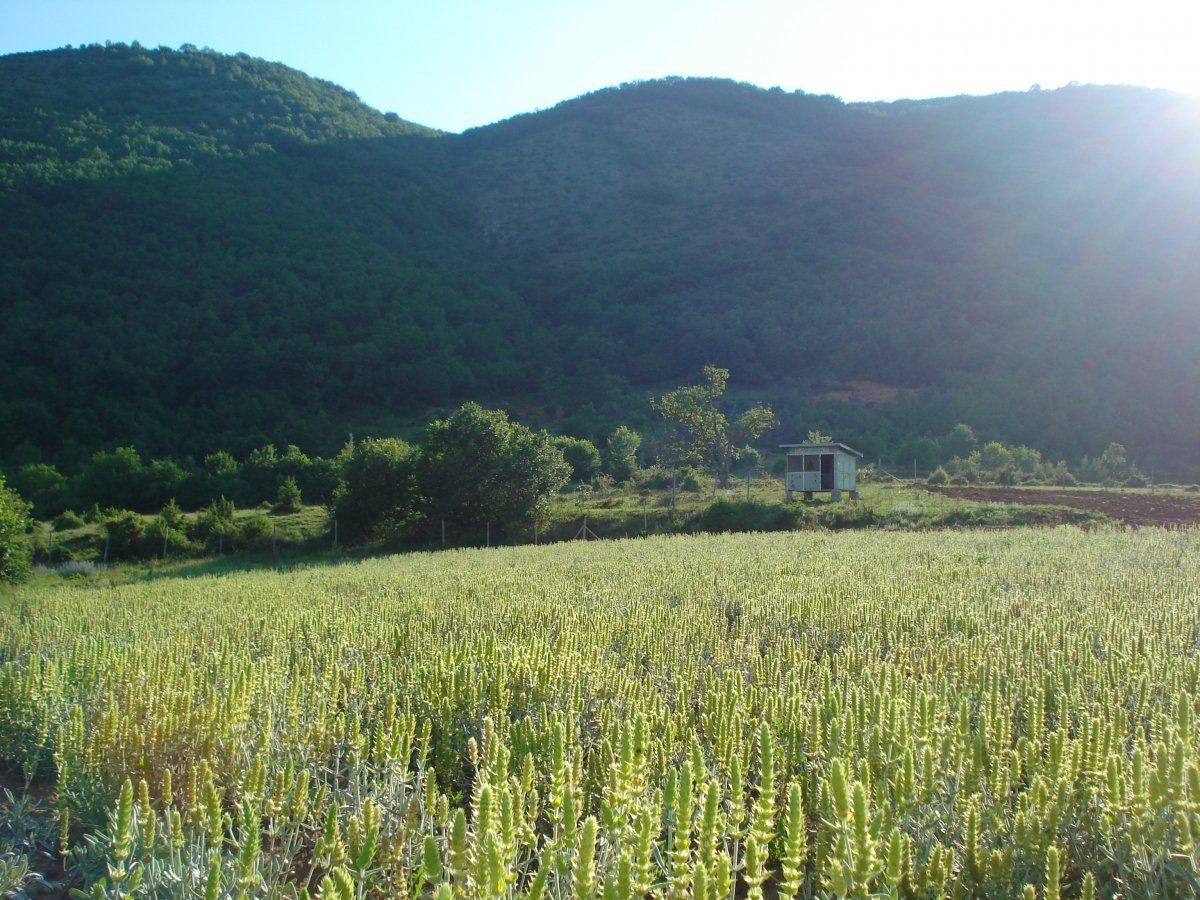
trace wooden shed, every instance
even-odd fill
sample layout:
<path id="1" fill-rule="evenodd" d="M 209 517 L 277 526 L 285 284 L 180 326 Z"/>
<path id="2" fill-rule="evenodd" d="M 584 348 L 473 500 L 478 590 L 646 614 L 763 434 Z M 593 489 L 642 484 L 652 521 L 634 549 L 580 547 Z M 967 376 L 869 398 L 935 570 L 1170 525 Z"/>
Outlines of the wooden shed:
<path id="1" fill-rule="evenodd" d="M 851 499 L 858 500 L 857 481 L 857 462 L 864 454 L 844 444 L 835 442 L 823 442 L 779 445 L 786 452 L 787 460 L 785 480 L 787 501 L 792 501 L 793 491 L 803 491 L 805 500 L 811 500 L 813 492 L 830 492 L 834 501 L 840 500 L 843 491 L 848 491 Z"/>

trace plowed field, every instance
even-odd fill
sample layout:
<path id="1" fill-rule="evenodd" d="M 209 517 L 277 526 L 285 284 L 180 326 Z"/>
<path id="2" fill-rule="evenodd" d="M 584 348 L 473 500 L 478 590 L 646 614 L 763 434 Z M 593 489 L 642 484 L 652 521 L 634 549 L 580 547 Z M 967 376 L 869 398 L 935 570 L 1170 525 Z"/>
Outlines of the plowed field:
<path id="1" fill-rule="evenodd" d="M 1072 490 L 1040 490 L 1012 488 L 932 487 L 929 489 L 948 496 L 977 501 L 1028 504 L 1048 504 L 1096 510 L 1119 522 L 1135 525 L 1185 525 L 1200 524 L 1200 498 L 1141 492 Z"/>

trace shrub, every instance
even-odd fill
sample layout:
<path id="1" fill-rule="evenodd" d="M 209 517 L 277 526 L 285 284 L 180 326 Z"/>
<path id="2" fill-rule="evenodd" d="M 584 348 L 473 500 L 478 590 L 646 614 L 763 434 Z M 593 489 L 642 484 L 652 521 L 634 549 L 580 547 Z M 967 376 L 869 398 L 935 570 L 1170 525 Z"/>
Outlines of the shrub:
<path id="1" fill-rule="evenodd" d="M 193 546 L 186 532 L 186 522 L 183 512 L 172 498 L 164 506 L 158 515 L 149 526 L 147 539 L 153 538 L 156 551 L 165 554 L 172 550 L 177 551 L 192 549 Z"/>
<path id="2" fill-rule="evenodd" d="M 31 561 L 29 543 L 25 536 L 29 526 L 28 505 L 17 493 L 6 487 L 2 476 L 0 476 L 0 581 L 16 582 L 24 579 L 29 571 Z"/>
<path id="3" fill-rule="evenodd" d="M 553 439 L 553 443 L 562 453 L 564 460 L 571 468 L 571 480 L 579 483 L 591 481 L 600 472 L 601 464 L 601 456 L 599 451 L 590 441 L 567 436 L 560 436 Z"/>
<path id="4" fill-rule="evenodd" d="M 1144 488 L 1150 486 L 1150 481 L 1148 477 L 1135 467 L 1132 467 L 1131 473 L 1124 483 L 1124 487 L 1139 488 Z"/>
<path id="5" fill-rule="evenodd" d="M 64 531 L 83 527 L 87 524 L 82 516 L 69 509 L 64 511 L 54 518 L 52 523 L 56 531 Z"/>
<path id="6" fill-rule="evenodd" d="M 261 511 L 257 511 L 239 522 L 236 531 L 236 539 L 243 548 L 263 548 L 270 545 L 274 527 L 267 515 Z"/>
<path id="7" fill-rule="evenodd" d="M 147 532 L 145 520 L 138 513 L 128 510 L 120 510 L 106 517 L 104 524 L 109 559 L 128 559 L 146 555 L 151 552 L 152 541 L 147 541 Z"/>
<path id="8" fill-rule="evenodd" d="M 817 518 L 818 524 L 831 529 L 858 528 L 866 528 L 875 524 L 876 518 L 874 510 L 866 505 L 858 503 L 834 503 L 825 506 L 818 511 Z"/>
<path id="9" fill-rule="evenodd" d="M 302 493 L 296 478 L 289 476 L 285 476 L 278 486 L 274 511 L 280 513 L 290 513 L 298 511 L 302 505 Z"/>
<path id="10" fill-rule="evenodd" d="M 729 532 L 792 530 L 797 524 L 797 512 L 782 505 L 720 499 L 712 503 L 702 514 L 698 526 L 700 531 L 716 533 Z"/>
<path id="11" fill-rule="evenodd" d="M 942 486 L 948 484 L 950 480 L 950 476 L 942 466 L 938 466 L 927 478 L 927 484 L 933 486 Z"/>
<path id="12" fill-rule="evenodd" d="M 625 481 L 633 478 L 637 470 L 637 451 L 641 442 L 641 436 L 631 428 L 621 425 L 609 436 L 603 456 L 606 469 L 617 481 Z"/>
<path id="13" fill-rule="evenodd" d="M 236 529 L 233 519 L 234 513 L 234 503 L 222 495 L 198 515 L 194 528 L 195 536 L 223 551 L 225 543 L 235 535 Z"/>

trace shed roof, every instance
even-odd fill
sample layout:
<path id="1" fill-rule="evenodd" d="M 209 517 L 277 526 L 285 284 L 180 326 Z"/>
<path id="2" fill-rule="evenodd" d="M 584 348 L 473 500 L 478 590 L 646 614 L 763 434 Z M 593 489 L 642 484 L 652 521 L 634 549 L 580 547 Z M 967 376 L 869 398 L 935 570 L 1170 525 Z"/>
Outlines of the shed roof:
<path id="1" fill-rule="evenodd" d="M 815 443 L 807 442 L 809 443 L 787 444 L 783 444 L 779 445 L 781 449 L 796 450 L 808 450 L 841 451 L 855 456 L 859 458 L 863 457 L 862 453 L 840 442 L 823 442 Z"/>

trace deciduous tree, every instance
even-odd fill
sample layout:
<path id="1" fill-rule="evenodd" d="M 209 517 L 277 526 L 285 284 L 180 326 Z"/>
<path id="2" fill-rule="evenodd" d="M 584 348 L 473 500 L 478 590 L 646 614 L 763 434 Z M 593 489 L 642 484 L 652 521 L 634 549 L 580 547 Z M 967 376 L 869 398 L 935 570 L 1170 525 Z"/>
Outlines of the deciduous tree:
<path id="1" fill-rule="evenodd" d="M 778 423 L 770 406 L 755 406 L 744 412 L 731 423 L 720 405 L 729 377 L 729 370 L 707 365 L 704 369 L 705 383 L 677 388 L 652 403 L 655 411 L 674 428 L 672 447 L 677 459 L 699 461 L 708 465 L 716 472 L 720 486 L 725 489 L 729 484 L 729 475 L 736 447 L 743 443 L 755 441 Z"/>
<path id="2" fill-rule="evenodd" d="M 505 412 L 485 409 L 476 403 L 466 403 L 449 418 L 432 422 L 428 427 L 428 439 L 422 456 L 420 479 L 432 518 L 444 518 L 459 527 L 482 528 L 488 523 L 510 533 L 531 527 L 534 517 L 543 513 L 558 490 L 569 480 L 570 468 L 548 434 L 509 420 Z"/>

